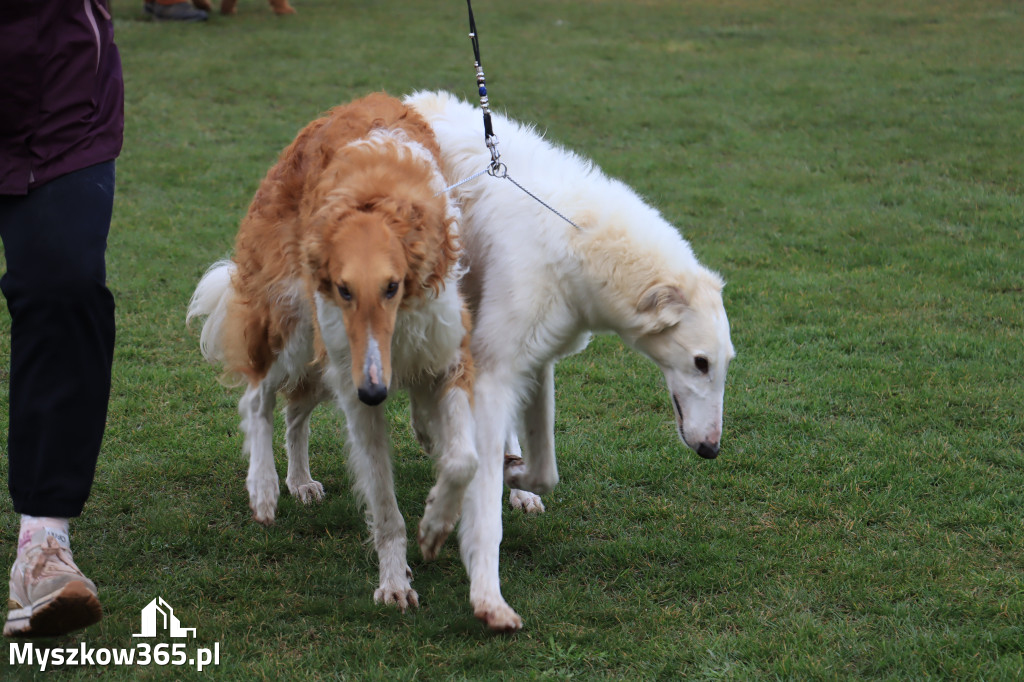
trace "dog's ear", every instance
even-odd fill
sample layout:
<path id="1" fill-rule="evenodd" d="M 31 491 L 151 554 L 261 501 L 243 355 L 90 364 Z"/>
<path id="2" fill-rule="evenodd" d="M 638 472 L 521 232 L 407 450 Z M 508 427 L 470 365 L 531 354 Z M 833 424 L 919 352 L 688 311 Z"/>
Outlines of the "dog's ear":
<path id="1" fill-rule="evenodd" d="M 318 214 L 311 217 L 311 222 L 300 245 L 302 260 L 315 290 L 320 288 L 324 282 L 330 279 L 327 260 L 329 251 L 325 242 L 324 227 L 328 222 L 323 215 Z"/>
<path id="2" fill-rule="evenodd" d="M 410 228 L 403 238 L 410 269 L 410 280 L 406 288 L 407 294 L 415 291 L 431 289 L 436 293 L 442 288 L 444 279 L 455 260 L 455 249 L 449 227 L 451 220 L 447 218 L 443 203 L 432 197 L 425 197 L 420 200 L 412 200 L 406 208 L 405 214 Z"/>
<path id="3" fill-rule="evenodd" d="M 683 291 L 677 286 L 669 284 L 657 284 L 647 289 L 641 296 L 637 305 L 637 310 L 646 320 L 646 333 L 655 333 L 679 322 L 689 303 L 687 298 Z"/>

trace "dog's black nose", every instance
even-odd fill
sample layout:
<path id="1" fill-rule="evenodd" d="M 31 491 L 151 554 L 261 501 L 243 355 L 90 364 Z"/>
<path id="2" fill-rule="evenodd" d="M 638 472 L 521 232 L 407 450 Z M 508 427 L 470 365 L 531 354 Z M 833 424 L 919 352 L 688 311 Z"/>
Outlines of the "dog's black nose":
<path id="1" fill-rule="evenodd" d="M 719 447 L 718 443 L 711 444 L 709 443 L 701 443 L 697 450 L 697 454 L 701 457 L 707 459 L 713 459 L 717 457 L 719 452 Z"/>
<path id="2" fill-rule="evenodd" d="M 382 384 L 368 384 L 359 388 L 357 392 L 360 401 L 370 406 L 375 406 L 380 404 L 386 399 L 388 394 L 387 387 Z"/>

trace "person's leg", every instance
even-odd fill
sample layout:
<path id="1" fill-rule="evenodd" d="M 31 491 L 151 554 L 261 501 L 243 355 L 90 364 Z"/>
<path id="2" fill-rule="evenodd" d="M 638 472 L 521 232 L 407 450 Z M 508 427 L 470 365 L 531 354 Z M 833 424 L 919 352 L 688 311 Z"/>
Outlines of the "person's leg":
<path id="1" fill-rule="evenodd" d="M 0 282 L 11 316 L 11 360 L 8 440 L 8 484 L 15 511 L 22 514 L 18 556 L 11 574 L 11 608 L 5 633 L 26 636 L 61 633 L 97 621 L 100 613 L 94 585 L 78 571 L 71 557 L 66 519 L 80 514 L 90 491 L 105 425 L 114 345 L 114 300 L 105 283 L 105 253 L 113 203 L 114 165 L 111 161 L 63 176 L 21 197 L 0 197 L 0 236 L 3 240 L 7 270 Z M 35 560 L 41 552 L 46 560 Z"/>
<path id="2" fill-rule="evenodd" d="M 0 282 L 11 316 L 11 355 L 8 451 L 10 465 L 9 487 L 16 512 L 35 516 L 78 517 L 90 491 L 105 424 L 110 387 L 115 332 L 113 298 L 106 286 L 105 254 L 114 194 L 114 167 L 112 162 L 91 167 L 59 178 L 23 197 L 0 199 L 0 232 L 8 268 Z"/>

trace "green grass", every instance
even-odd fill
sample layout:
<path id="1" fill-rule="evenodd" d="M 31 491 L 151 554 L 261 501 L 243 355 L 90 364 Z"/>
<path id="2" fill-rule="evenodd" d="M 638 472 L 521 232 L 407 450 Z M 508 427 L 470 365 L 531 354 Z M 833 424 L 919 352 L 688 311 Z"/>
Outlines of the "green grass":
<path id="1" fill-rule="evenodd" d="M 184 323 L 185 304 L 206 265 L 230 251 L 235 230 L 262 175 L 301 126 L 329 107 L 376 89 L 446 88 L 472 97 L 473 77 L 464 6 L 459 2 L 296 0 L 298 15 L 279 20 L 261 1 L 242 2 L 239 17 L 189 27 L 146 23 L 137 0 L 114 0 L 125 71 L 128 119 L 109 254 L 109 279 L 118 302 L 118 346 L 108 429 L 93 495 L 75 530 L 77 562 L 100 584 L 107 618 L 61 645 L 132 647 L 141 607 L 161 594 L 206 647 L 220 641 L 223 661 L 202 676 L 230 680 L 631 678 L 636 679 L 1020 679 L 1024 668 L 1024 191 L 1021 160 L 1024 147 L 1024 8 L 1013 0 L 767 1 L 479 1 L 475 4 L 492 104 L 590 157 L 640 191 L 683 231 L 703 261 L 723 273 L 737 356 L 728 381 L 723 455 L 707 463 L 679 445 L 659 372 L 612 337 L 558 366 L 557 442 L 563 479 L 542 517 L 506 513 L 501 571 L 504 594 L 527 623 L 514 637 L 489 635 L 471 616 L 467 581 L 453 541 L 431 565 L 409 550 L 422 608 L 404 615 L 372 603 L 377 564 L 346 473 L 339 420 L 324 407 L 314 417 L 313 470 L 330 497 L 310 509 L 283 495 L 276 525 L 265 530 L 249 519 L 235 392 L 219 386 Z M 431 463 L 414 443 L 401 397 L 391 402 L 398 495 L 412 535 L 431 481 Z M 185 669 L 103 669 L 105 680 L 193 678 Z M 15 518 L 4 496 L 6 555 L 12 559 Z M 63 671 L 68 679 L 92 678 L 95 669 Z M 31 679 L 24 667 L 6 671 L 13 679 Z"/>

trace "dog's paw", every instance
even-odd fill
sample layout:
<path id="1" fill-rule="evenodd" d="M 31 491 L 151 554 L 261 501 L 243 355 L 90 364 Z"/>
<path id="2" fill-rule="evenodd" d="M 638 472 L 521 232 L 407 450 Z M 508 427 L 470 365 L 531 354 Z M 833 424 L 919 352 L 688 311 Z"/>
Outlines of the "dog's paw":
<path id="1" fill-rule="evenodd" d="M 374 593 L 374 602 L 380 604 L 394 604 L 403 614 L 410 607 L 419 607 L 418 594 L 412 588 L 407 582 L 404 585 L 400 584 L 382 584 Z"/>
<path id="2" fill-rule="evenodd" d="M 520 510 L 528 514 L 539 514 L 545 512 L 545 507 L 540 497 L 530 492 L 513 488 L 510 490 L 509 499 L 509 507 Z"/>
<path id="3" fill-rule="evenodd" d="M 455 522 L 445 522 L 439 519 L 430 521 L 426 515 L 419 524 L 418 543 L 424 560 L 431 561 L 435 559 L 450 533 L 454 528 Z"/>
<path id="4" fill-rule="evenodd" d="M 490 630 L 500 632 L 514 632 L 520 630 L 523 624 L 519 615 L 506 603 L 502 600 L 497 602 L 488 600 L 479 602 L 473 604 L 475 617 L 484 622 Z"/>
<path id="5" fill-rule="evenodd" d="M 324 488 L 320 482 L 313 480 L 309 480 L 308 482 L 297 484 L 288 483 L 289 493 L 302 503 L 307 505 L 313 502 L 318 502 L 322 500 L 324 496 Z"/>
<path id="6" fill-rule="evenodd" d="M 254 520 L 264 525 L 269 525 L 273 524 L 275 517 L 279 491 L 277 485 L 271 486 L 252 486 L 249 488 L 250 500 L 250 508 L 252 511 Z"/>

